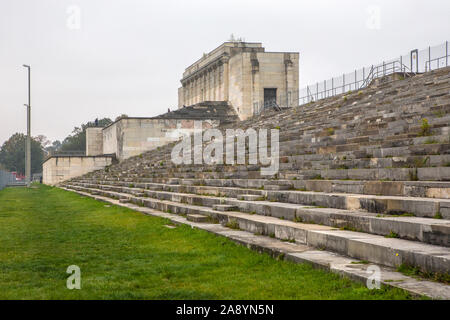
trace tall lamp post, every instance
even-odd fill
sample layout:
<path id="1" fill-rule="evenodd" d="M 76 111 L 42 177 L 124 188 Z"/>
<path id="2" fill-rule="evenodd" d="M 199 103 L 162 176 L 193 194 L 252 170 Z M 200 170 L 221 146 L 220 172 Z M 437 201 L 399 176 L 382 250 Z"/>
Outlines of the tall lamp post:
<path id="1" fill-rule="evenodd" d="M 24 104 L 27 108 L 27 134 L 26 147 L 26 151 L 25 160 L 26 158 L 25 168 L 26 182 L 28 186 L 30 186 L 31 180 L 31 94 L 30 90 L 31 84 L 30 78 L 31 68 L 29 65 L 24 65 L 22 66 L 28 69 L 28 104 Z"/>

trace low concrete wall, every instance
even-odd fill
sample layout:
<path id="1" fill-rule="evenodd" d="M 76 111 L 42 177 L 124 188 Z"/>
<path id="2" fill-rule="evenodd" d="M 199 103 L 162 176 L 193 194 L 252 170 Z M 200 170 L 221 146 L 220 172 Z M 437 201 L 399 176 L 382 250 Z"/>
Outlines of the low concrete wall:
<path id="1" fill-rule="evenodd" d="M 113 156 L 55 156 L 46 160 L 43 164 L 43 183 L 49 185 L 56 185 L 59 183 L 72 178 L 83 175 L 89 172 L 102 169 L 112 164 Z"/>
<path id="2" fill-rule="evenodd" d="M 140 118 L 124 118 L 103 129 L 103 154 L 115 154 L 117 159 L 121 161 L 126 159 L 160 147 L 172 142 L 177 141 L 184 135 L 190 134 L 194 132 L 194 120 L 170 119 Z M 220 124 L 220 120 L 203 120 L 202 125 L 203 129 L 216 127 Z"/>

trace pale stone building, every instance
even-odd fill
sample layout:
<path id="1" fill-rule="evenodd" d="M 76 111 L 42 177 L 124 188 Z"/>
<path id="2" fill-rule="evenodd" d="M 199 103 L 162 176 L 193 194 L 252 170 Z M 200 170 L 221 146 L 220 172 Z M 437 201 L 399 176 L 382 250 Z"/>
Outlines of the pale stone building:
<path id="1" fill-rule="evenodd" d="M 109 166 L 115 161 L 121 161 L 178 140 L 184 135 L 192 134 L 195 129 L 194 124 L 196 120 L 202 120 L 203 129 L 213 128 L 223 124 L 247 119 L 258 113 L 265 107 L 279 106 L 283 107 L 296 105 L 298 101 L 299 54 L 286 52 L 266 52 L 261 43 L 239 42 L 226 42 L 187 68 L 181 81 L 183 86 L 179 90 L 179 109 L 156 117 L 146 118 L 121 118 L 105 128 L 88 128 L 86 132 L 86 151 L 84 156 L 76 155 L 53 155 L 44 162 L 43 179 L 44 183 L 53 185 L 74 177 Z"/>
<path id="2" fill-rule="evenodd" d="M 202 129 L 214 128 L 222 124 L 238 121 L 237 114 L 225 103 L 207 103 L 185 108 L 150 118 L 121 118 L 104 128 L 96 127 L 86 129 L 86 150 L 85 155 L 52 155 L 43 162 L 43 183 L 50 185 L 55 185 L 64 181 L 110 165 L 116 161 L 121 161 L 179 140 L 183 136 L 192 134 L 196 128 L 195 121 L 201 119 Z"/>
<path id="3" fill-rule="evenodd" d="M 194 105 L 198 103 L 212 101 L 224 101 L 233 107 L 241 120 L 249 118 L 258 113 L 262 108 L 276 104 L 282 107 L 293 106 L 298 102 L 299 76 L 299 53 L 289 52 L 266 52 L 261 43 L 237 42 L 225 42 L 220 46 L 204 56 L 186 69 L 181 80 L 182 87 L 178 91 L 179 108 Z"/>

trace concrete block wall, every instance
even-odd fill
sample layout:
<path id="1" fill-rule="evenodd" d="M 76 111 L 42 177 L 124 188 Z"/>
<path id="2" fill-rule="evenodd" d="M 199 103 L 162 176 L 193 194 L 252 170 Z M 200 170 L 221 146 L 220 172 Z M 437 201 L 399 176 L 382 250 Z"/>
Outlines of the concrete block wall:
<path id="1" fill-rule="evenodd" d="M 49 185 L 54 185 L 75 177 L 80 176 L 93 171 L 102 169 L 112 164 L 112 156 L 57 156 L 47 159 L 43 164 L 43 183 Z"/>
<path id="2" fill-rule="evenodd" d="M 86 129 L 86 156 L 93 156 L 102 155 L 103 153 L 103 128 L 101 127 L 92 127 Z"/>
<path id="3" fill-rule="evenodd" d="M 131 118 L 124 118 L 103 129 L 103 154 L 115 154 L 117 159 L 121 161 L 148 151 L 156 149 L 172 142 L 177 141 L 183 136 L 193 133 L 194 129 L 194 120 L 172 119 Z M 220 120 L 203 120 L 203 129 L 216 127 L 220 124 Z"/>

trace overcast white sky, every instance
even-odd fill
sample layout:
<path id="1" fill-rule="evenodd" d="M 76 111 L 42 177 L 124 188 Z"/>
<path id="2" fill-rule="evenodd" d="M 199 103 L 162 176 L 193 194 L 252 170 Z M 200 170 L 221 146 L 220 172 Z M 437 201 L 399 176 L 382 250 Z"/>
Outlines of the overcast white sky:
<path id="1" fill-rule="evenodd" d="M 155 116 L 177 106 L 177 91 L 184 68 L 228 39 L 231 34 L 252 42 L 262 42 L 267 51 L 300 51 L 300 87 L 306 85 L 407 53 L 412 49 L 436 45 L 450 39 L 450 0 L 392 0 L 388 1 L 342 0 L 314 0 L 308 1 L 290 0 L 180 0 L 148 1 L 140 0 L 0 0 L 0 145 L 15 132 L 25 132 L 26 128 L 27 78 L 26 70 L 22 67 L 23 63 L 32 65 L 32 135 L 44 134 L 52 140 L 65 138 L 74 127 L 96 118 L 115 117 L 124 113 L 130 116 Z M 379 28 L 371 10 L 374 6 L 380 10 Z M 76 7 L 80 10 L 80 24 L 77 30 Z"/>

